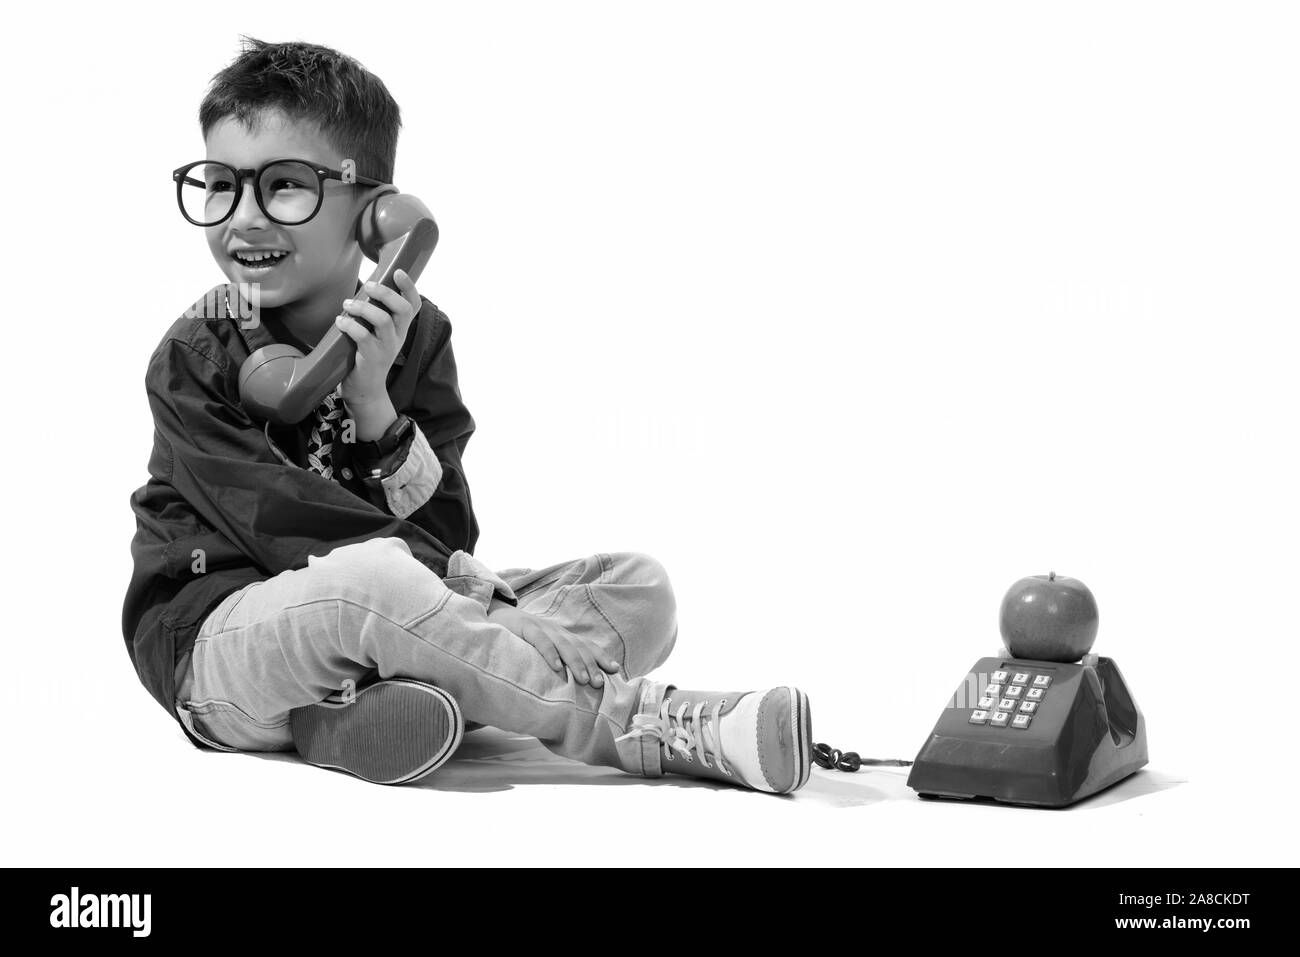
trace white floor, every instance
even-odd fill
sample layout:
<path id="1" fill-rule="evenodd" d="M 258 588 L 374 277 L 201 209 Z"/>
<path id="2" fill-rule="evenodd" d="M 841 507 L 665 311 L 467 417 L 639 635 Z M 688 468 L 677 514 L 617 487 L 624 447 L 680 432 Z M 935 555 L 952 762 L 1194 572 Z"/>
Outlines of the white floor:
<path id="1" fill-rule="evenodd" d="M 50 866 L 239 865 L 406 865 L 595 864 L 698 866 L 711 864 L 962 865 L 978 863 L 996 838 L 1034 865 L 1285 863 L 1293 837 L 1272 843 L 1236 840 L 1234 822 L 1245 809 L 1235 789 L 1188 781 L 1174 768 L 1155 766 L 1066 811 L 921 800 L 905 786 L 906 768 L 867 770 L 852 774 L 815 769 L 811 781 L 793 796 L 779 797 L 673 775 L 651 781 L 554 757 L 534 739 L 487 728 L 467 735 L 458 756 L 422 785 L 385 788 L 303 764 L 295 756 L 230 754 L 193 749 L 159 712 L 138 729 L 149 740 L 131 745 L 90 744 L 43 778 L 22 780 L 7 796 L 8 863 Z"/>

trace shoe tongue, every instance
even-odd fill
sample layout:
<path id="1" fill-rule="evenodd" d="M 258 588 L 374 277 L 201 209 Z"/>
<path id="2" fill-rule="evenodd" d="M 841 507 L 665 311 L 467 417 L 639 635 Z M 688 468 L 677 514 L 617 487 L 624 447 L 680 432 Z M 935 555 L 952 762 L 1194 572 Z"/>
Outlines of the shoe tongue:
<path id="1" fill-rule="evenodd" d="M 729 721 L 728 717 L 750 692 L 699 692 L 683 694 L 675 691 L 670 697 L 670 713 L 674 718 L 682 703 L 687 702 L 688 706 L 683 714 L 683 726 L 694 735 L 702 736 L 704 747 L 711 760 L 718 754 L 717 736 L 721 730 L 724 756 L 742 751 L 754 733 L 750 723 L 733 719 Z M 720 709 L 719 720 L 715 723 L 712 716 L 715 706 L 725 698 L 727 704 Z M 693 717 L 700 701 L 704 701 L 697 727 Z"/>

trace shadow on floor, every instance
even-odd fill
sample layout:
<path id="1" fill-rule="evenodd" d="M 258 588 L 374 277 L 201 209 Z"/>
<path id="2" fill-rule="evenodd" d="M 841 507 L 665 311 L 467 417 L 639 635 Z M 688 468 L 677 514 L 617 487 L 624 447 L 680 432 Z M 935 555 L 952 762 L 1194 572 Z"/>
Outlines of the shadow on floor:
<path id="1" fill-rule="evenodd" d="M 815 767 L 808 783 L 793 795 L 770 795 L 723 783 L 673 774 L 648 779 L 612 768 L 587 765 L 552 754 L 534 737 L 485 727 L 466 733 L 454 757 L 426 779 L 405 787 L 454 792 L 499 792 L 529 786 L 584 785 L 701 788 L 839 808 L 868 806 L 890 800 L 922 800 L 905 784 L 910 768 L 865 768 L 853 773 L 830 771 Z M 1114 786 L 1073 806 L 1080 809 L 1095 809 L 1185 784 L 1186 780 L 1145 769 Z M 294 752 L 256 753 L 265 760 L 303 763 Z M 963 804 L 971 802 L 933 800 L 926 803 Z M 979 802 L 988 806 L 1018 807 L 997 802 Z"/>

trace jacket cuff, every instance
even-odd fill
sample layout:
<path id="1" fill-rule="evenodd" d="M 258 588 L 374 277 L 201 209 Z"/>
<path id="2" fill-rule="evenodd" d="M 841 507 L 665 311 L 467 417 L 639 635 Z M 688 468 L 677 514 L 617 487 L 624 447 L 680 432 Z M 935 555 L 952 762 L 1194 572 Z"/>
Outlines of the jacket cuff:
<path id="1" fill-rule="evenodd" d="M 517 598 L 509 584 L 475 557 L 463 550 L 457 550 L 448 558 L 448 572 L 443 581 L 449 589 L 479 602 L 486 612 L 490 607 L 491 598 L 495 595 L 510 605 L 517 606 Z"/>
<path id="2" fill-rule="evenodd" d="M 389 458 L 397 460 L 377 465 L 367 460 L 363 466 L 366 473 L 364 483 L 383 497 L 393 515 L 404 519 L 422 507 L 432 496 L 441 481 L 443 468 L 422 430 L 417 426 L 412 429 L 412 439 Z"/>

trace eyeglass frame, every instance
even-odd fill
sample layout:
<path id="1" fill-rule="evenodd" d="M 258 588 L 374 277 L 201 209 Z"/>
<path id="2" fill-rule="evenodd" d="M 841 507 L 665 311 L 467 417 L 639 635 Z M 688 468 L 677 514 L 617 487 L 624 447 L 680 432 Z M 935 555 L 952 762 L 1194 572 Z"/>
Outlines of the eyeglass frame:
<path id="1" fill-rule="evenodd" d="M 299 158 L 281 158 L 268 161 L 257 168 L 237 168 L 226 162 L 206 159 L 186 164 L 172 172 L 172 178 L 176 182 L 177 202 L 183 216 L 188 222 L 201 228 L 208 228 L 219 225 L 232 217 L 242 198 L 245 179 L 251 179 L 255 201 L 260 211 L 271 221 L 279 225 L 288 226 L 304 225 L 317 215 L 323 203 L 325 193 L 324 184 L 327 179 L 342 180 L 345 184 L 375 187 L 393 185 L 354 173 L 350 181 L 345 179 L 344 173 L 321 164 Z M 291 223 L 287 223 L 271 215 L 264 204 L 259 182 L 262 174 L 270 167 L 281 163 L 297 163 L 309 168 L 316 174 L 318 190 L 316 206 L 307 218 Z M 235 174 L 235 199 L 227 213 L 213 223 L 196 222 L 186 211 L 182 193 L 187 178 L 193 185 L 202 185 L 188 176 L 189 171 L 198 166 L 207 164 L 221 165 Z"/>

